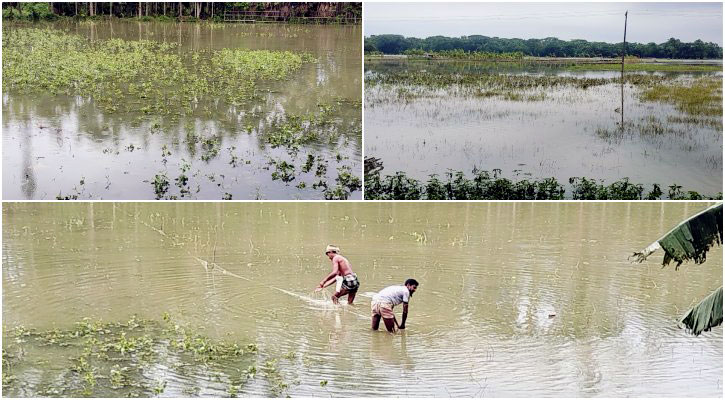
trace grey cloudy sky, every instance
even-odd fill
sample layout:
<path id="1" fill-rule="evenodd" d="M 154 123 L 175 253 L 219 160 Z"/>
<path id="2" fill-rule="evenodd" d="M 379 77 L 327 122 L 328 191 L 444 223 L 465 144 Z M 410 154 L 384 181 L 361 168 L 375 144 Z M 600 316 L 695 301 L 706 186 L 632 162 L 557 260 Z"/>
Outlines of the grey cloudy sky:
<path id="1" fill-rule="evenodd" d="M 364 6 L 365 35 L 396 34 L 423 38 L 438 35 L 453 37 L 478 34 L 486 36 L 506 38 L 534 38 L 557 37 L 564 40 L 581 39 L 593 41 L 620 42 L 622 38 L 625 10 L 629 10 L 627 41 L 646 43 L 651 42 L 661 43 L 672 37 L 688 42 L 698 39 L 722 45 L 723 29 L 722 3 L 488 3 L 388 3 L 366 2 Z"/>

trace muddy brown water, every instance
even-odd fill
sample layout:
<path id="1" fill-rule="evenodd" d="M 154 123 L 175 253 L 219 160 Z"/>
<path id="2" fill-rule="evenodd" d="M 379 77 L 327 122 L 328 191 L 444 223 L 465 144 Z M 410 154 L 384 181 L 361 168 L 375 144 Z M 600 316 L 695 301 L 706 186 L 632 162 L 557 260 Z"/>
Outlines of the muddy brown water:
<path id="1" fill-rule="evenodd" d="M 276 358 L 290 396 L 679 396 L 722 397 L 722 327 L 693 338 L 675 323 L 688 308 L 722 284 L 722 247 L 713 247 L 705 264 L 661 268 L 662 253 L 654 254 L 644 265 L 629 264 L 626 256 L 654 241 L 679 221 L 707 207 L 709 203 L 491 203 L 441 204 L 187 203 L 3 204 L 3 310 L 4 344 L 13 355 L 20 350 L 7 337 L 16 325 L 42 330 L 71 328 L 84 317 L 126 322 L 132 315 L 159 321 L 164 311 L 210 336 L 259 345 L 255 361 L 258 366 Z M 68 372 L 67 355 L 51 346 L 39 350 L 24 342 L 24 357 L 14 369 L 17 380 L 2 391 L 9 396 L 37 396 L 49 387 L 63 387 Z M 414 276 L 422 284 L 411 300 L 408 330 L 395 335 L 369 329 L 370 293 Z M 363 284 L 354 306 L 332 306 L 325 295 L 311 291 L 330 268 L 323 251 L 328 242 L 339 245 Z M 168 382 L 162 396 L 188 396 L 185 386 L 194 385 L 199 395 L 225 396 L 229 377 L 240 373 L 233 367 L 217 376 L 181 371 L 152 363 L 143 370 L 149 380 Z M 270 395 L 270 384 L 261 375 L 241 387 L 239 395 Z M 117 394 L 99 384 L 95 395 Z M 198 260 L 215 262 L 216 267 L 207 268 Z"/>
<path id="2" fill-rule="evenodd" d="M 161 134 L 151 126 L 153 119 L 140 113 L 106 113 L 90 99 L 73 96 L 4 92 L 2 100 L 3 162 L 3 199 L 54 199 L 59 195 L 76 195 L 81 199 L 153 199 L 155 195 L 152 182 L 156 174 L 167 171 L 171 184 L 185 162 L 192 164 L 188 174 L 193 199 L 221 199 L 227 192 L 235 199 L 322 199 L 322 191 L 311 187 L 317 179 L 313 174 L 300 175 L 289 184 L 271 178 L 269 159 L 289 159 L 287 152 L 281 148 L 271 149 L 259 136 L 275 118 L 316 112 L 319 104 L 335 104 L 339 99 L 346 102 L 331 115 L 341 137 L 332 144 L 325 141 L 304 146 L 300 152 L 303 160 L 306 154 L 322 157 L 328 164 L 327 182 L 334 187 L 338 167 L 349 166 L 353 174 L 360 177 L 362 140 L 361 133 L 361 26 L 340 26 L 261 24 L 214 25 L 113 21 L 115 22 L 42 24 L 38 26 L 57 28 L 95 40 L 114 38 L 180 43 L 180 51 L 217 50 L 227 48 L 260 49 L 311 53 L 319 62 L 307 64 L 283 82 L 258 82 L 258 89 L 266 94 L 259 100 L 238 107 L 215 108 L 211 116 L 192 116 L 162 123 Z M 221 136 L 219 155 L 207 162 L 184 142 L 185 130 L 191 130 L 198 136 Z M 240 166 L 230 165 L 231 153 L 240 158 Z M 164 164 L 162 154 L 164 147 L 172 153 Z M 361 191 L 355 191 L 350 198 L 361 199 Z M 256 127 L 250 134 L 244 126 Z M 295 187 L 303 180 L 306 188 Z M 13 27 L 20 30 L 29 25 Z"/>
<path id="3" fill-rule="evenodd" d="M 661 124 L 667 132 L 660 134 L 627 134 L 622 137 L 601 137 L 600 130 L 618 132 L 621 115 L 621 87 L 616 83 L 582 89 L 569 86 L 536 89 L 525 94 L 546 94 L 544 100 L 524 101 L 452 95 L 446 90 L 439 90 L 435 94 L 409 100 L 398 98 L 397 91 L 411 87 L 395 84 L 385 86 L 365 84 L 365 155 L 381 158 L 387 175 L 403 170 L 408 176 L 425 180 L 432 174 L 443 176 L 450 170 L 466 172 L 470 176 L 472 169 L 486 170 L 501 169 L 504 176 L 517 179 L 554 177 L 566 186 L 570 177 L 588 177 L 610 183 L 625 177 L 650 189 L 655 182 L 664 187 L 674 183 L 710 196 L 722 192 L 722 124 L 710 126 L 691 123 L 670 123 L 669 119 L 689 117 L 670 104 L 640 100 L 642 87 L 625 85 L 625 124 Z M 560 66 L 514 65 L 500 64 L 494 67 L 489 64 L 440 62 L 386 62 L 374 61 L 365 63 L 366 74 L 383 74 L 394 72 L 423 70 L 438 73 L 473 73 L 503 75 L 526 74 L 583 78 L 618 78 L 618 71 L 569 71 Z M 721 72 L 695 73 L 667 73 L 674 81 L 684 83 L 703 76 L 722 76 Z"/>

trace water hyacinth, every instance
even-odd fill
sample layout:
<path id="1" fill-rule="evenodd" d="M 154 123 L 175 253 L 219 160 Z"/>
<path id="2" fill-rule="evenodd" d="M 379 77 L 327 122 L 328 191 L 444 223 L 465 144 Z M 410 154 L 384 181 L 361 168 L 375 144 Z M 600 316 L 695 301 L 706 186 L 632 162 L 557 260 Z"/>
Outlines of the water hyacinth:
<path id="1" fill-rule="evenodd" d="M 11 331 L 4 332 L 3 351 L 3 391 L 14 397 L 35 396 L 88 397 L 147 397 L 164 393 L 167 382 L 147 373 L 156 368 L 174 371 L 177 375 L 194 374 L 199 378 L 182 386 L 201 386 L 214 389 L 214 382 L 222 380 L 240 389 L 255 377 L 242 377 L 237 368 L 254 369 L 258 354 L 257 344 L 253 343 L 246 344 L 212 338 L 164 313 L 161 321 L 141 319 L 135 316 L 124 322 L 107 322 L 85 318 L 75 323 L 75 327 L 62 330 L 57 328 L 45 331 L 17 326 Z M 41 360 L 46 369 L 58 372 L 59 379 L 48 382 L 29 379 L 27 374 L 33 371 L 27 368 L 30 362 L 26 358 Z M 60 353 L 67 357 L 52 357 Z"/>
<path id="2" fill-rule="evenodd" d="M 316 61 L 312 56 L 285 51 L 254 50 L 180 51 L 178 44 L 145 40 L 133 41 L 114 39 L 91 41 L 80 36 L 53 29 L 27 28 L 7 29 L 3 29 L 3 91 L 31 93 L 39 91 L 91 97 L 107 111 L 131 111 L 140 110 L 145 113 L 166 114 L 178 109 L 185 114 L 192 113 L 191 104 L 203 101 L 220 99 L 231 104 L 239 104 L 253 97 L 256 83 L 261 80 L 284 80 L 301 68 L 302 64 Z M 124 103 L 126 110 L 118 110 Z M 187 58 L 192 63 L 184 63 Z"/>

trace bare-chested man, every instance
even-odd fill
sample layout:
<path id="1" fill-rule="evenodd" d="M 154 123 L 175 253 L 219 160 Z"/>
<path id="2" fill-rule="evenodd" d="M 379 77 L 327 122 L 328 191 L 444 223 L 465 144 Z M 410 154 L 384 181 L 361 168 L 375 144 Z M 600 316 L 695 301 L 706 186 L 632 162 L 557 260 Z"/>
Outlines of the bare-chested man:
<path id="1" fill-rule="evenodd" d="M 319 284 L 315 291 L 319 291 L 328 286 L 339 281 L 341 281 L 332 297 L 332 301 L 336 304 L 339 304 L 339 297 L 346 295 L 348 296 L 348 304 L 353 304 L 355 296 L 360 285 L 356 274 L 352 271 L 351 266 L 348 260 L 340 254 L 340 249 L 333 245 L 328 245 L 325 253 L 332 262 L 332 270 Z"/>

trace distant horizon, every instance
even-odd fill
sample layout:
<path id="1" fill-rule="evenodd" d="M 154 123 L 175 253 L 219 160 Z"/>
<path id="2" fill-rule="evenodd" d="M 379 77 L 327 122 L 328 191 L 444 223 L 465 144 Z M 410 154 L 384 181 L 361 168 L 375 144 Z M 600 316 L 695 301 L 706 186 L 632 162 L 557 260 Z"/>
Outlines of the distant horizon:
<path id="1" fill-rule="evenodd" d="M 672 37 L 684 42 L 703 41 L 723 46 L 723 27 L 722 2 L 696 3 L 454 3 L 388 3 L 376 2 L 365 4 L 364 17 L 365 37 L 389 34 L 417 38 L 443 36 L 455 38 L 476 35 L 512 39 L 541 39 L 552 37 L 567 41 L 580 39 L 592 42 L 617 43 L 622 41 L 624 25 L 624 13 L 628 10 L 627 41 L 639 43 L 663 43 Z"/>
<path id="2" fill-rule="evenodd" d="M 590 40 L 582 38 L 565 39 L 553 36 L 545 37 L 533 37 L 529 38 L 515 37 L 492 36 L 481 34 L 473 34 L 457 36 L 437 35 L 433 35 L 425 37 L 409 36 L 393 33 L 380 33 L 382 34 L 366 35 L 365 34 L 364 39 L 368 39 L 374 36 L 378 36 L 393 35 L 402 36 L 407 39 L 419 39 L 423 40 L 434 37 L 458 38 L 465 37 L 481 36 L 484 37 L 511 40 L 542 40 L 548 38 L 555 38 L 559 40 L 570 42 L 576 40 L 582 40 L 593 43 L 600 42 L 598 43 L 617 44 L 622 43 L 622 40 L 616 42 L 611 42 L 600 40 Z M 627 38 L 627 43 L 634 43 L 643 44 L 652 43 L 661 44 L 667 42 L 670 38 L 660 42 L 642 42 L 632 41 Z M 676 37 L 671 37 L 685 43 L 691 43 L 699 39 L 686 41 Z M 721 47 L 723 46 L 719 43 L 706 41 L 701 39 L 704 43 L 714 43 Z"/>

